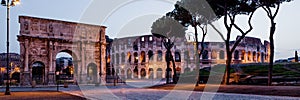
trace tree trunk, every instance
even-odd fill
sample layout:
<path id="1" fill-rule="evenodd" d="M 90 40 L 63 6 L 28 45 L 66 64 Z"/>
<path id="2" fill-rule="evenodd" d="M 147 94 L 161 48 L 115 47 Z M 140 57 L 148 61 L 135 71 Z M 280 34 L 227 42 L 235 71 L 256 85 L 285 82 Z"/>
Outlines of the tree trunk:
<path id="1" fill-rule="evenodd" d="M 227 55 L 226 66 L 225 72 L 225 76 L 224 80 L 225 78 L 224 82 L 225 80 L 224 84 L 228 85 L 229 84 L 230 74 L 231 66 L 230 68 L 232 59 L 232 53 L 231 52 L 227 52 Z"/>
<path id="2" fill-rule="evenodd" d="M 271 86 L 272 84 L 272 79 L 273 67 L 274 53 L 274 37 L 273 39 L 276 27 L 276 23 L 274 23 L 274 20 L 271 20 L 270 36 L 269 38 L 270 40 L 270 51 L 271 49 L 270 54 L 269 64 L 268 73 L 268 86 Z"/>
<path id="3" fill-rule="evenodd" d="M 170 71 L 169 73 L 170 65 L 170 61 L 167 61 L 167 65 L 166 74 L 167 74 L 166 77 L 166 84 L 169 84 L 170 83 L 169 79 L 170 75 L 169 77 Z"/>
<path id="4" fill-rule="evenodd" d="M 167 67 L 166 72 L 167 75 L 166 76 L 167 80 L 166 78 L 166 83 L 169 84 L 170 83 L 169 79 L 170 75 L 170 70 L 169 72 L 170 68 L 170 50 L 166 45 L 167 52 L 166 50 L 166 55 L 165 59 L 167 63 Z"/>
<path id="5" fill-rule="evenodd" d="M 207 31 L 203 31 L 205 30 L 202 28 L 202 32 L 203 34 L 201 42 L 201 49 L 199 54 L 198 55 L 199 60 L 204 50 L 204 42 Z M 200 79 L 200 70 L 199 68 L 197 83 L 196 81 L 196 86 L 198 86 Z M 199 45 L 199 44 L 198 43 L 198 45 Z M 199 61 L 199 63 L 200 63 L 200 62 Z"/>
<path id="6" fill-rule="evenodd" d="M 295 53 L 295 62 L 298 62 L 298 54 L 296 50 Z"/>
<path id="7" fill-rule="evenodd" d="M 232 57 L 232 53 L 230 49 L 230 34 L 228 33 L 231 33 L 231 28 L 226 30 L 228 30 L 227 36 L 227 40 L 225 41 L 226 49 L 226 57 L 227 55 L 225 70 L 225 74 L 223 78 L 223 84 L 228 85 L 229 83 L 230 73 L 230 69 Z"/>
<path id="8" fill-rule="evenodd" d="M 177 78 L 176 69 L 175 61 L 174 60 L 172 54 L 171 55 L 171 59 L 173 66 L 173 83 L 175 83 L 176 84 L 178 80 Z"/>
<path id="9" fill-rule="evenodd" d="M 198 52 L 199 48 L 198 49 L 199 45 L 198 38 L 197 26 L 192 26 L 194 27 L 195 35 L 195 40 L 196 44 L 195 49 L 195 58 L 196 62 L 195 60 L 196 66 L 196 68 L 195 68 L 197 72 L 198 70 L 198 74 L 196 78 L 197 78 L 196 82 L 196 86 L 198 86 L 199 82 L 200 68 L 199 69 L 200 61 L 200 56 Z"/>
<path id="10" fill-rule="evenodd" d="M 199 53 L 198 52 L 199 48 L 197 47 L 199 47 L 199 43 L 197 30 L 197 26 L 194 27 L 195 32 L 195 36 L 196 48 L 196 55 L 197 53 L 199 56 L 197 57 L 201 58 L 200 57 Z M 201 47 L 201 49 L 202 49 L 202 48 Z M 198 67 L 198 66 L 197 65 L 197 67 Z"/>

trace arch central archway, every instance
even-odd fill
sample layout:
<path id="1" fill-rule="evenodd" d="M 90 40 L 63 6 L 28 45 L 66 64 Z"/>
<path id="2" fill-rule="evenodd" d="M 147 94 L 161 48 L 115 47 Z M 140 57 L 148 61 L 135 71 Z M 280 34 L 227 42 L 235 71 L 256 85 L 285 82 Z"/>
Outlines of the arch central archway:
<path id="1" fill-rule="evenodd" d="M 78 59 L 76 55 L 70 50 L 65 49 L 67 50 L 62 50 L 56 54 L 55 65 L 55 72 L 59 72 L 60 73 L 59 78 L 59 80 L 68 81 L 66 82 L 72 83 L 76 82 L 76 79 L 78 75 Z M 58 80 L 57 78 L 56 80 Z"/>

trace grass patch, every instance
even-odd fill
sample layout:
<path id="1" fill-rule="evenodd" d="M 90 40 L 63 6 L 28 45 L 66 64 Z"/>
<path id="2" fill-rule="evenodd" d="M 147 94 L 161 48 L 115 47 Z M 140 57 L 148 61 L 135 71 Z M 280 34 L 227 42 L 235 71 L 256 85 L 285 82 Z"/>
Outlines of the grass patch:
<path id="1" fill-rule="evenodd" d="M 199 71 L 195 70 L 192 71 L 183 73 L 182 72 L 181 76 L 194 76 L 198 75 L 198 73 Z M 209 71 L 202 69 L 200 69 L 200 74 L 201 75 L 207 76 L 211 73 Z"/>
<path id="2" fill-rule="evenodd" d="M 245 66 L 241 67 L 242 71 L 246 74 L 248 74 L 258 76 L 268 76 L 268 65 L 248 65 L 250 66 Z M 283 67 L 286 65 L 282 64 L 275 64 L 273 67 L 273 76 L 277 76 L 294 77 L 299 77 L 300 75 L 300 73 L 295 71 L 290 70 L 286 68 Z M 292 69 L 293 68 L 296 68 L 300 69 L 300 68 L 298 68 L 298 66 L 300 67 L 300 64 L 291 64 Z"/>

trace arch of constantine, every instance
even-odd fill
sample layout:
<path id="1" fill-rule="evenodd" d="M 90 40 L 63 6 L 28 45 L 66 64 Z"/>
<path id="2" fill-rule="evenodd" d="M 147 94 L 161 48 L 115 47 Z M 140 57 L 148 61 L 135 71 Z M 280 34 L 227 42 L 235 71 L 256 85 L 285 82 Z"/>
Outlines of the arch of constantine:
<path id="1" fill-rule="evenodd" d="M 49 19 L 40 18 L 25 16 L 19 16 L 20 32 L 18 36 L 18 40 L 20 44 L 20 56 L 22 64 L 21 65 L 21 85 L 30 85 L 34 80 L 37 84 L 41 84 L 45 85 L 50 84 L 55 84 L 55 79 L 56 66 L 55 62 L 57 53 L 63 52 L 67 53 L 71 55 L 73 59 L 73 63 L 74 71 L 73 69 L 74 76 L 73 80 L 77 81 L 79 83 L 105 83 L 105 77 L 106 64 L 101 62 L 105 62 L 105 55 L 106 47 L 105 32 L 106 26 L 91 25 L 79 23 L 62 21 Z"/>

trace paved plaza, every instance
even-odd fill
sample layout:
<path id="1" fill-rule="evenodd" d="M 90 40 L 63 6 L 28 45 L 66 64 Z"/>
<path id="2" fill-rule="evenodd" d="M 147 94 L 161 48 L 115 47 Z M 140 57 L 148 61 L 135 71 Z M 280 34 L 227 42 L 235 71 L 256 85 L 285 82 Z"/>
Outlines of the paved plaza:
<path id="1" fill-rule="evenodd" d="M 155 100 L 159 99 L 166 100 L 200 100 L 198 99 L 205 100 L 236 100 L 242 100 L 240 99 L 247 100 L 249 99 L 254 100 L 275 100 L 273 99 L 280 100 L 300 100 L 300 98 L 295 97 L 279 96 L 272 96 L 254 95 L 244 94 L 228 93 L 224 93 L 202 92 L 193 91 L 179 90 L 163 90 L 153 89 L 137 88 L 126 85 L 119 85 L 117 86 L 101 86 L 97 87 L 93 86 L 84 86 L 80 87 L 81 91 L 79 90 L 74 90 L 70 91 L 66 90 L 63 90 L 63 92 L 79 96 L 82 96 L 89 99 L 99 99 L 108 100 L 106 99 L 115 100 L 123 100 L 127 99 L 132 100 L 137 100 L 141 99 L 146 100 Z"/>
<path id="2" fill-rule="evenodd" d="M 161 89 L 142 88 L 146 85 L 143 83 L 148 83 L 148 87 L 155 85 L 161 84 L 160 82 L 144 81 L 140 81 L 142 80 L 136 81 L 132 80 L 124 84 L 115 84 L 117 85 L 111 84 L 96 86 L 91 84 L 89 85 L 71 85 L 70 84 L 68 88 L 64 88 L 62 85 L 58 88 L 60 92 L 56 92 L 56 86 L 39 86 L 35 88 L 27 87 L 11 87 L 12 95 L 8 96 L 4 96 L 5 87 L 0 88 L 1 93 L 0 94 L 0 100 L 8 100 L 6 99 L 14 100 L 19 100 L 26 99 L 24 100 L 45 99 L 51 100 L 53 99 L 60 100 L 64 99 L 66 100 L 70 99 L 75 100 L 89 99 L 94 100 L 155 100 L 159 99 L 166 100 L 214 100 L 250 100 L 248 99 L 255 100 L 300 100 L 300 97 L 279 96 L 259 95 L 247 94 L 229 93 L 215 92 L 211 91 L 209 92 L 193 91 L 193 89 L 179 90 L 159 88 Z M 188 85 L 188 83 L 185 88 L 193 85 L 192 84 Z M 235 86 L 228 86 L 232 89 Z M 250 88 L 252 88 L 258 87 L 260 86 L 254 86 Z M 182 85 L 178 87 L 184 87 Z M 241 86 L 236 88 L 243 87 Z M 168 87 L 170 86 L 165 86 Z"/>

